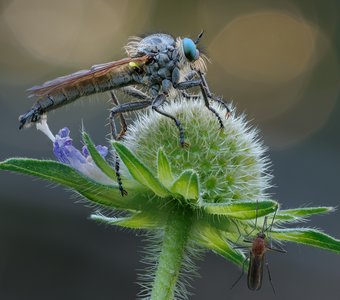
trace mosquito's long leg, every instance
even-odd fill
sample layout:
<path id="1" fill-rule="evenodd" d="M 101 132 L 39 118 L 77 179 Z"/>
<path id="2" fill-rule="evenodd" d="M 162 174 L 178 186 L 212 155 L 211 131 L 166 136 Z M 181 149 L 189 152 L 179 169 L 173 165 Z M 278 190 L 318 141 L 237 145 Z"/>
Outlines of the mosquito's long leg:
<path id="1" fill-rule="evenodd" d="M 242 268 L 242 272 L 241 274 L 237 279 L 232 285 L 230 289 L 233 289 L 236 285 L 242 278 L 245 272 L 244 271 L 245 267 L 245 263 L 247 262 L 249 258 L 246 258 L 243 263 Z"/>
<path id="2" fill-rule="evenodd" d="M 274 295 L 276 295 L 276 293 L 273 285 L 270 271 L 269 266 L 268 262 L 267 264 L 266 262 L 266 266 L 268 274 L 269 281 L 273 291 Z"/>
<path id="3" fill-rule="evenodd" d="M 110 122 L 112 131 L 113 139 L 117 139 L 115 123 L 115 115 L 123 116 L 121 115 L 125 112 L 134 111 L 138 110 L 143 109 L 151 105 L 151 100 L 144 100 L 146 101 L 132 102 L 121 104 L 119 104 L 112 109 L 110 113 Z M 119 188 L 120 191 L 122 196 L 127 195 L 127 191 L 123 188 L 121 176 L 120 171 L 120 162 L 117 154 L 116 153 L 115 167 L 115 171 Z M 118 100 L 116 99 L 116 97 L 114 101 Z M 119 138 L 122 136 L 118 136 Z"/>
<path id="4" fill-rule="evenodd" d="M 282 253 L 288 253 L 286 252 L 288 251 L 283 248 L 278 244 L 274 247 L 272 246 L 266 246 L 267 249 L 271 251 Z"/>
<path id="5" fill-rule="evenodd" d="M 159 94 L 152 102 L 152 109 L 161 114 L 173 120 L 175 123 L 179 131 L 179 133 L 180 145 L 183 147 L 189 146 L 188 145 L 185 141 L 184 136 L 184 130 L 179 120 L 174 116 L 160 109 L 160 108 L 162 105 L 166 100 L 165 95 L 163 94 Z"/>

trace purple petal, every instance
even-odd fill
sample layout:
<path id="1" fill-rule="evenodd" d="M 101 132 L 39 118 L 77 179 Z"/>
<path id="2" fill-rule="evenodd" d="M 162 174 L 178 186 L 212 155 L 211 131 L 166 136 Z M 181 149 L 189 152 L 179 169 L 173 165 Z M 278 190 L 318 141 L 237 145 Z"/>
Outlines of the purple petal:
<path id="1" fill-rule="evenodd" d="M 97 144 L 96 149 L 103 158 L 105 158 L 107 156 L 108 152 L 108 148 L 105 146 L 98 145 Z M 83 146 L 82 149 L 82 153 L 87 159 L 90 155 L 89 151 L 87 147 L 88 146 Z"/>
<path id="2" fill-rule="evenodd" d="M 53 145 L 53 151 L 58 161 L 68 164 L 74 167 L 76 167 L 77 164 L 82 163 L 86 163 L 86 159 L 79 150 L 76 149 L 72 144 L 72 140 L 69 136 L 70 132 L 68 128 L 62 128 L 56 136 Z"/>
<path id="3" fill-rule="evenodd" d="M 57 135 L 58 135 L 62 138 L 64 138 L 69 137 L 70 131 L 67 127 L 64 128 L 59 130 L 59 131 Z"/>
<path id="4" fill-rule="evenodd" d="M 108 153 L 108 147 L 99 145 L 97 145 L 96 148 L 97 150 L 104 159 L 107 155 Z"/>
<path id="5" fill-rule="evenodd" d="M 69 135 L 70 135 L 70 130 L 67 128 L 62 128 L 55 137 L 55 140 L 53 144 L 53 151 L 57 159 L 61 162 L 69 165 L 83 174 L 91 178 L 104 184 L 112 184 L 112 180 L 107 177 L 95 164 L 91 158 L 88 150 L 86 146 L 83 146 L 81 152 L 72 145 L 72 140 Z M 108 148 L 104 146 L 98 145 L 96 148 L 99 153 L 104 157 L 108 154 Z"/>
<path id="6" fill-rule="evenodd" d="M 82 148 L 82 154 L 87 158 L 89 155 L 90 157 L 90 154 L 86 145 L 85 144 Z"/>

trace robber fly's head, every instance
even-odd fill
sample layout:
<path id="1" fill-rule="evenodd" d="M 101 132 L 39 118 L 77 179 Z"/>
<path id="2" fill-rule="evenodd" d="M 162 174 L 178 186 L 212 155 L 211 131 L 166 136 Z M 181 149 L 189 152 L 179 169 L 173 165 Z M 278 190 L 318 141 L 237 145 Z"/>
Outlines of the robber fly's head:
<path id="1" fill-rule="evenodd" d="M 199 69 L 203 72 L 206 68 L 205 62 L 206 56 L 198 49 L 198 44 L 200 40 L 203 35 L 203 31 L 201 31 L 201 32 L 197 37 L 196 39 L 191 39 L 186 37 L 180 40 L 180 42 L 178 45 L 179 51 L 181 54 L 181 59 L 180 59 L 183 64 L 188 64 L 195 69 Z"/>
<path id="2" fill-rule="evenodd" d="M 195 61 L 200 58 L 200 53 L 198 49 L 197 50 L 197 45 L 203 34 L 203 31 L 201 31 L 201 32 L 195 40 L 193 40 L 189 38 L 183 38 L 182 43 L 183 51 L 185 56 L 187 60 L 191 62 Z"/>

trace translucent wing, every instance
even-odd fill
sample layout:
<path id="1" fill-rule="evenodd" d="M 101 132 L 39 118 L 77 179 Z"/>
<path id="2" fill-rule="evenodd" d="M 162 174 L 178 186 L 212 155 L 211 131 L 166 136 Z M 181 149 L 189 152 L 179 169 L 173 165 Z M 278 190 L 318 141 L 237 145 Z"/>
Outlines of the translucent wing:
<path id="1" fill-rule="evenodd" d="M 50 81 L 45 82 L 41 85 L 34 86 L 28 89 L 29 97 L 41 97 L 58 91 L 63 89 L 63 88 L 75 86 L 85 81 L 90 79 L 94 79 L 108 74 L 124 72 L 124 71 L 131 70 L 131 68 L 138 68 L 142 69 L 145 64 L 150 60 L 150 56 L 142 56 L 144 57 L 130 58 L 125 58 L 120 60 L 102 64 L 95 65 L 90 68 L 91 69 L 78 71 L 74 73 L 64 76 L 59 77 Z"/>

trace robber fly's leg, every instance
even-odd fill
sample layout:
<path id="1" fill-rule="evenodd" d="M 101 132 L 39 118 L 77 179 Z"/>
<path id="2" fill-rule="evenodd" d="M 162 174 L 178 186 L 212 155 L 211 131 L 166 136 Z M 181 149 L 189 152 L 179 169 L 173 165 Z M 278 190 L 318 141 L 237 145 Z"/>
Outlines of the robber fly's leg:
<path id="1" fill-rule="evenodd" d="M 153 101 L 149 100 L 145 100 L 143 101 L 131 102 L 120 104 L 111 109 L 110 116 L 110 123 L 112 127 L 113 138 L 116 140 L 122 137 L 121 134 L 117 136 L 116 131 L 115 124 L 114 120 L 116 115 L 121 115 L 122 113 L 139 110 L 143 109 L 151 105 Z"/>
<path id="2" fill-rule="evenodd" d="M 197 71 L 193 70 L 189 71 L 184 77 L 184 81 L 189 81 L 193 79 L 197 74 Z"/>
<path id="3" fill-rule="evenodd" d="M 200 86 L 202 92 L 206 107 L 213 113 L 214 113 L 218 120 L 220 125 L 220 128 L 224 128 L 223 122 L 221 118 L 217 112 L 214 108 L 210 107 L 208 96 L 204 86 L 201 80 L 192 80 L 188 81 L 184 81 L 174 85 L 174 87 L 180 90 L 188 89 L 196 86 Z"/>
<path id="4" fill-rule="evenodd" d="M 129 86 L 119 89 L 122 91 L 126 94 L 130 96 L 141 100 L 145 100 L 149 98 L 148 95 L 137 89 L 133 87 Z"/>
<path id="5" fill-rule="evenodd" d="M 117 135 L 116 128 L 113 118 L 111 118 L 112 112 L 110 116 L 111 133 L 113 138 L 117 140 L 121 138 L 126 132 L 127 128 L 127 124 L 125 119 L 123 113 L 117 113 L 120 119 L 120 126 L 121 130 L 120 131 Z M 135 88 L 131 87 L 124 87 L 119 90 L 130 96 L 141 100 L 146 100 L 149 98 L 148 95 Z M 113 99 L 111 99 L 116 106 L 119 106 L 120 104 L 113 90 L 110 91 L 112 98 Z"/>
<path id="6" fill-rule="evenodd" d="M 220 127 L 220 129 L 223 129 L 224 127 L 223 122 L 220 116 L 217 111 L 213 108 L 211 107 L 209 102 L 207 93 L 205 88 L 203 84 L 200 85 L 203 97 L 205 104 L 205 105 L 211 112 L 215 114 L 215 115 L 218 120 Z"/>
<path id="7" fill-rule="evenodd" d="M 215 97 L 211 92 L 209 88 L 204 74 L 199 70 L 197 71 L 202 83 L 201 88 L 205 90 L 206 96 L 214 101 L 215 101 L 221 104 L 226 110 L 227 111 L 226 116 L 230 116 L 231 112 L 230 108 L 228 106 L 220 97 Z"/>
<path id="8" fill-rule="evenodd" d="M 198 95 L 192 95 L 184 91 L 181 92 L 182 97 L 183 97 L 188 100 L 192 100 L 195 101 L 199 99 L 201 97 Z"/>
<path id="9" fill-rule="evenodd" d="M 117 180 L 118 186 L 119 189 L 122 197 L 127 195 L 129 193 L 123 188 L 122 177 L 121 179 L 120 168 L 120 161 L 119 157 L 116 152 L 115 157 L 115 172 Z"/>
<path id="10" fill-rule="evenodd" d="M 173 86 L 177 89 L 181 90 L 185 90 L 193 87 L 198 86 L 200 87 L 202 92 L 206 107 L 213 113 L 214 113 L 218 120 L 220 125 L 220 128 L 224 128 L 223 122 L 221 118 L 215 109 L 211 107 L 210 106 L 208 97 L 212 95 L 209 90 L 206 83 L 205 79 L 203 75 L 199 70 L 198 73 L 201 79 L 197 80 L 189 80 L 181 82 L 179 82 L 180 74 L 179 70 L 180 69 L 176 68 L 173 71 L 172 78 Z"/>
<path id="11" fill-rule="evenodd" d="M 116 133 L 115 122 L 114 117 L 115 119 L 115 115 L 122 115 L 122 113 L 143 109 L 151 105 L 152 101 L 150 100 L 144 100 L 146 101 L 131 102 L 129 103 L 119 104 L 112 109 L 110 115 L 110 125 L 111 123 L 113 137 L 114 139 L 121 138 L 121 136 L 117 137 Z M 120 162 L 117 154 L 116 153 L 115 167 L 115 171 L 119 188 L 120 191 L 122 196 L 127 195 L 127 194 L 126 190 L 124 190 L 120 173 Z"/>
<path id="12" fill-rule="evenodd" d="M 111 110 L 109 120 L 110 118 L 111 134 L 113 139 L 117 140 L 119 139 L 126 133 L 127 129 L 127 124 L 125 119 L 122 113 L 118 113 L 118 114 L 120 121 L 120 131 L 118 135 L 117 132 L 114 119 Z M 111 99 L 114 104 L 115 104 L 117 108 L 120 104 L 113 90 L 110 91 L 112 97 Z"/>
<path id="13" fill-rule="evenodd" d="M 192 100 L 194 101 L 199 99 L 201 97 L 198 95 L 193 95 L 185 91 L 182 91 L 181 93 L 182 97 L 183 97 L 188 100 Z M 196 75 L 197 77 L 197 72 L 194 70 L 190 70 L 184 77 L 184 81 L 191 81 Z"/>
<path id="14" fill-rule="evenodd" d="M 161 94 L 157 96 L 156 97 L 152 102 L 152 109 L 161 114 L 173 120 L 175 123 L 179 131 L 180 146 L 181 145 L 182 147 L 186 147 L 189 145 L 185 142 L 184 135 L 184 131 L 182 126 L 179 120 L 175 117 L 172 115 L 166 112 L 165 112 L 159 108 L 166 100 L 165 95 L 163 94 Z"/>

